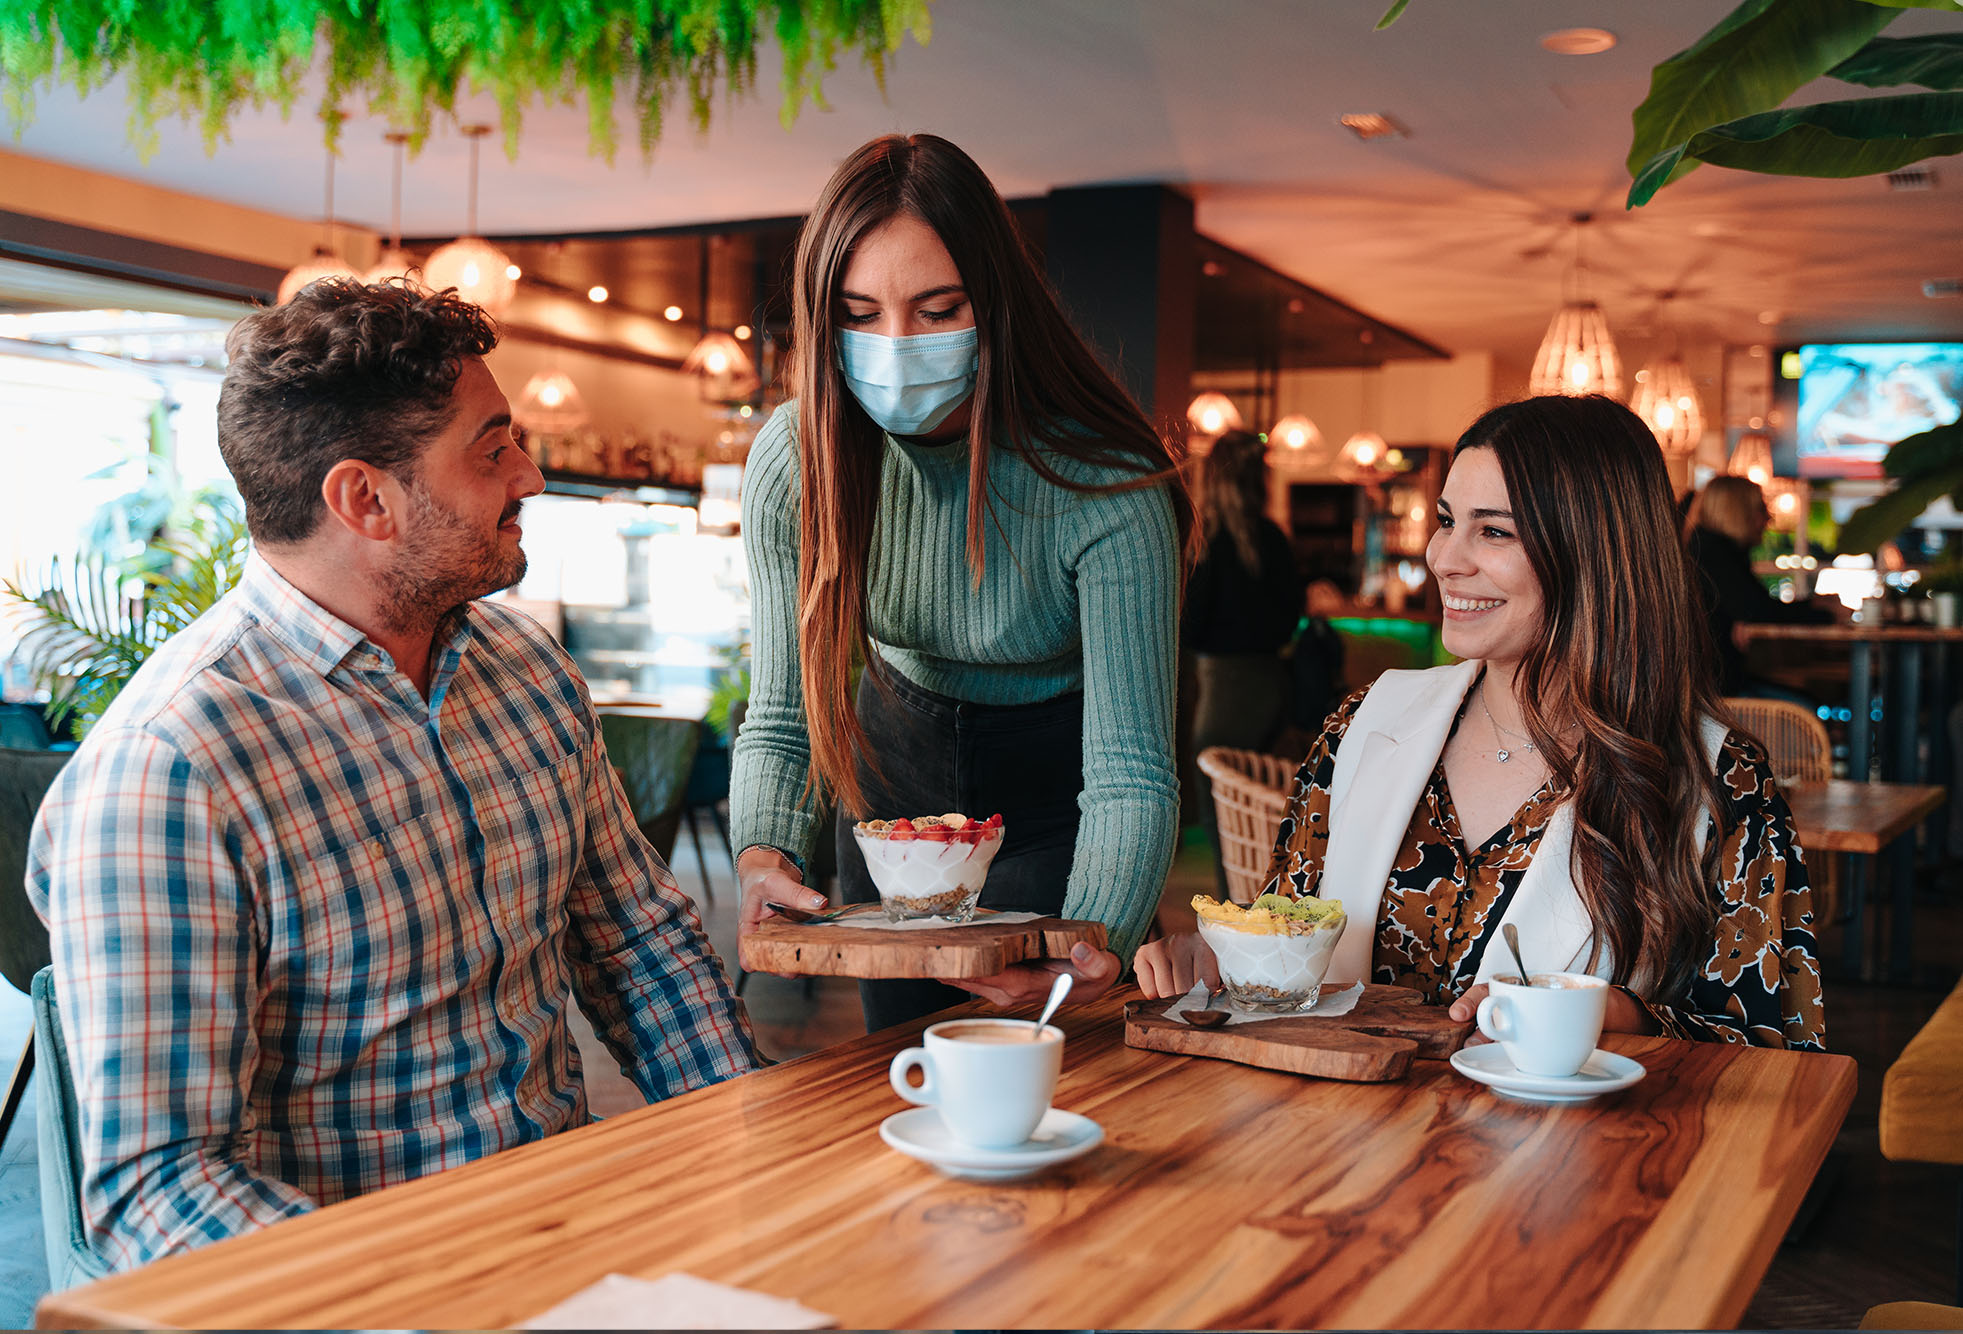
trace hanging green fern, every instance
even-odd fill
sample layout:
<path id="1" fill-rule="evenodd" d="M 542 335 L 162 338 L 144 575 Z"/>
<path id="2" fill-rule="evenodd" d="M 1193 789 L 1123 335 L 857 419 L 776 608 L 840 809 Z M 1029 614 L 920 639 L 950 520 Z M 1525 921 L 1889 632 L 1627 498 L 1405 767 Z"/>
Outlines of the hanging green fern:
<path id="1" fill-rule="evenodd" d="M 140 596 L 128 595 L 133 582 L 119 565 L 95 555 L 51 562 L 46 578 L 32 592 L 10 581 L 0 582 L 0 598 L 18 603 L 23 658 L 32 676 L 51 693 L 46 720 L 56 730 L 72 717 L 78 738 L 94 725 L 156 647 L 196 619 L 239 581 L 248 551 L 247 529 L 237 516 L 221 512 L 183 538 L 153 542 L 149 552 L 171 562 L 166 569 L 142 574 Z"/>
<path id="2" fill-rule="evenodd" d="M 570 104 L 585 96 L 592 150 L 611 161 L 616 146 L 614 103 L 617 90 L 631 89 L 642 153 L 650 155 L 663 129 L 663 111 L 678 86 L 684 86 L 695 124 L 706 128 L 716 92 L 747 93 L 754 82 L 759 43 L 774 34 L 783 54 L 783 117 L 788 126 L 807 101 L 823 107 L 822 80 L 844 51 L 857 51 L 883 89 L 886 61 L 909 32 L 923 45 L 930 38 L 929 0 L 8 0 L 0 5 L 0 71 L 9 112 L 18 126 L 32 119 L 35 88 L 63 81 L 85 94 L 120 75 L 131 90 L 131 140 L 146 157 L 159 144 L 155 125 L 167 115 L 197 118 L 212 149 L 241 107 L 273 104 L 288 113 L 310 69 L 325 72 L 321 112 L 330 149 L 337 142 L 343 106 L 357 104 L 411 133 L 412 150 L 422 144 L 437 113 L 453 114 L 459 92 L 487 91 L 500 105 L 507 150 L 515 156 L 524 108 L 536 98 Z"/>

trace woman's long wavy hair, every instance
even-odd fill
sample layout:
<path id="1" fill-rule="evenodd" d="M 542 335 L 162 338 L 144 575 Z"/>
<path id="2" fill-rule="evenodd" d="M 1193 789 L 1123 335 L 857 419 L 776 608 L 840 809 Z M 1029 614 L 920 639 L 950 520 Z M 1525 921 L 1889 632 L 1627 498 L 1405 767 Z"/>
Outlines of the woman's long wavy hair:
<path id="1" fill-rule="evenodd" d="M 1228 535 L 1245 570 L 1252 576 L 1261 573 L 1261 562 L 1256 535 L 1268 501 L 1269 475 L 1265 444 L 1257 435 L 1244 431 L 1230 431 L 1220 436 L 1199 464 L 1199 506 L 1204 537 L 1209 543 L 1223 531 Z"/>
<path id="2" fill-rule="evenodd" d="M 1184 547 L 1194 531 L 1190 495 L 1182 474 L 1185 446 L 1164 439 L 1072 328 L 1026 250 L 1003 200 L 974 161 L 944 138 L 921 134 L 883 136 L 862 146 L 840 165 L 799 234 L 793 283 L 793 365 L 800 466 L 799 634 L 802 692 L 812 762 L 811 786 L 834 795 L 849 812 L 864 809 L 855 760 L 864 743 L 851 696 L 855 657 L 879 678 L 879 664 L 867 641 L 868 585 L 883 454 L 882 432 L 855 400 L 838 371 L 836 322 L 843 276 L 862 237 L 902 214 L 920 218 L 938 234 L 961 276 L 978 329 L 979 357 L 968 436 L 969 480 L 966 550 L 977 584 L 981 580 L 992 452 L 1012 449 L 1045 481 L 1076 492 L 1099 492 L 1155 486 L 1168 488 Z M 1057 458 L 1136 474 L 1114 485 L 1089 485 L 1058 472 Z"/>
<path id="3" fill-rule="evenodd" d="M 1540 585 L 1544 607 L 1541 631 L 1516 671 L 1516 688 L 1528 733 L 1574 805 L 1574 879 L 1594 925 L 1594 954 L 1607 947 L 1615 978 L 1663 997 L 1681 995 L 1710 949 L 1715 919 L 1708 888 L 1722 838 L 1710 838 L 1700 855 L 1695 837 L 1709 816 L 1724 829 L 1726 804 L 1701 736 L 1702 719 L 1726 716 L 1714 685 L 1709 640 L 1691 602 L 1691 579 L 1677 531 L 1673 492 L 1656 439 L 1635 414 L 1607 397 L 1536 397 L 1493 409 L 1471 424 L 1453 452 L 1489 447 L 1497 456 L 1527 557 Z"/>

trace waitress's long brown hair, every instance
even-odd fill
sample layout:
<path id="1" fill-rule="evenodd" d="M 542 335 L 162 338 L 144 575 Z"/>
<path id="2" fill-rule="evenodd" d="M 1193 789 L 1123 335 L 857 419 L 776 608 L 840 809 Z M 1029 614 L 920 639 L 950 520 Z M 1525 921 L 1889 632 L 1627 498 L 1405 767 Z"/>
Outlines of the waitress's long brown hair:
<path id="1" fill-rule="evenodd" d="M 878 680 L 879 662 L 867 643 L 867 590 L 883 456 L 882 433 L 853 398 L 837 370 L 836 321 L 841 283 L 854 248 L 866 234 L 903 213 L 918 217 L 937 232 L 961 276 L 978 328 L 979 360 L 969 432 L 969 494 L 966 550 L 977 581 L 981 579 L 991 451 L 1013 449 L 1045 480 L 1071 491 L 1096 492 L 1164 485 L 1170 493 L 1183 547 L 1191 542 L 1192 506 L 1182 474 L 1183 448 L 1163 440 L 1072 328 L 1030 257 L 1001 198 L 973 159 L 945 139 L 923 134 L 875 138 L 848 157 L 826 185 L 797 242 L 793 295 L 793 368 L 800 464 L 799 635 L 802 686 L 814 786 L 835 795 L 849 812 L 863 811 L 855 760 L 864 742 L 850 693 L 854 658 L 861 657 Z M 1114 485 L 1093 485 L 1064 476 L 1052 461 L 1060 458 L 1136 474 Z"/>
<path id="2" fill-rule="evenodd" d="M 1713 682 L 1707 632 L 1694 609 L 1670 482 L 1655 438 L 1635 414 L 1607 397 L 1536 397 L 1493 409 L 1472 424 L 1453 451 L 1490 447 L 1497 455 L 1518 530 L 1543 594 L 1543 627 L 1516 673 L 1516 688 L 1529 734 L 1574 805 L 1574 879 L 1595 928 L 1594 949 L 1607 947 L 1617 982 L 1636 980 L 1664 1001 L 1682 994 L 1712 948 L 1715 913 L 1708 888 L 1726 823 L 1724 795 L 1700 737 L 1701 719 L 1726 716 Z M 1710 816 L 1720 831 L 1699 854 L 1695 836 Z"/>

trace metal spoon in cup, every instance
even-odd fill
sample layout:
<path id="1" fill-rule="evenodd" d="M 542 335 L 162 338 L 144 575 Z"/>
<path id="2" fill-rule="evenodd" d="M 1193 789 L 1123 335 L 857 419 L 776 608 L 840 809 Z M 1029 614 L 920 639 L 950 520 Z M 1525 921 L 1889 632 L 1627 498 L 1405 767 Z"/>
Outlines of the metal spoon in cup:
<path id="1" fill-rule="evenodd" d="M 1051 1017 L 1072 988 L 1074 981 L 1073 975 L 1066 973 L 1059 973 L 1054 980 L 1045 1005 L 1031 1034 L 1032 1041 L 1040 1038 Z"/>
<path id="2" fill-rule="evenodd" d="M 1504 923 L 1502 928 L 1504 936 L 1518 968 L 1521 986 L 1532 986 L 1530 976 L 1525 968 L 1519 945 L 1517 928 L 1511 923 Z"/>

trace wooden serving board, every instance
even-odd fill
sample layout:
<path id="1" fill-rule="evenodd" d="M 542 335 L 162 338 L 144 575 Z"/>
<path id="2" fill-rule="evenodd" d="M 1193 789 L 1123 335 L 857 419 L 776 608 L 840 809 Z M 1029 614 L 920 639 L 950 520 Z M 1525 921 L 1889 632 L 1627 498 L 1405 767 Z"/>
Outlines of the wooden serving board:
<path id="1" fill-rule="evenodd" d="M 1207 1030 L 1161 1016 L 1174 1000 L 1135 1001 L 1126 1006 L 1125 1042 L 1135 1048 L 1209 1057 L 1309 1076 L 1358 1082 L 1382 1082 L 1403 1078 L 1413 1057 L 1444 1060 L 1463 1045 L 1473 1029 L 1471 1022 L 1452 1021 L 1447 1007 L 1423 1004 L 1417 991 L 1368 983 L 1352 1011 L 1339 1017 L 1286 1016 Z"/>
<path id="2" fill-rule="evenodd" d="M 1003 924 L 980 921 L 956 927 L 892 931 L 833 925 L 801 925 L 778 921 L 765 922 L 740 939 L 739 960 L 747 971 L 800 975 L 844 976 L 865 979 L 985 977 L 1025 960 L 1066 957 L 1080 940 L 1102 948 L 1107 940 L 1103 923 L 1047 917 Z"/>

